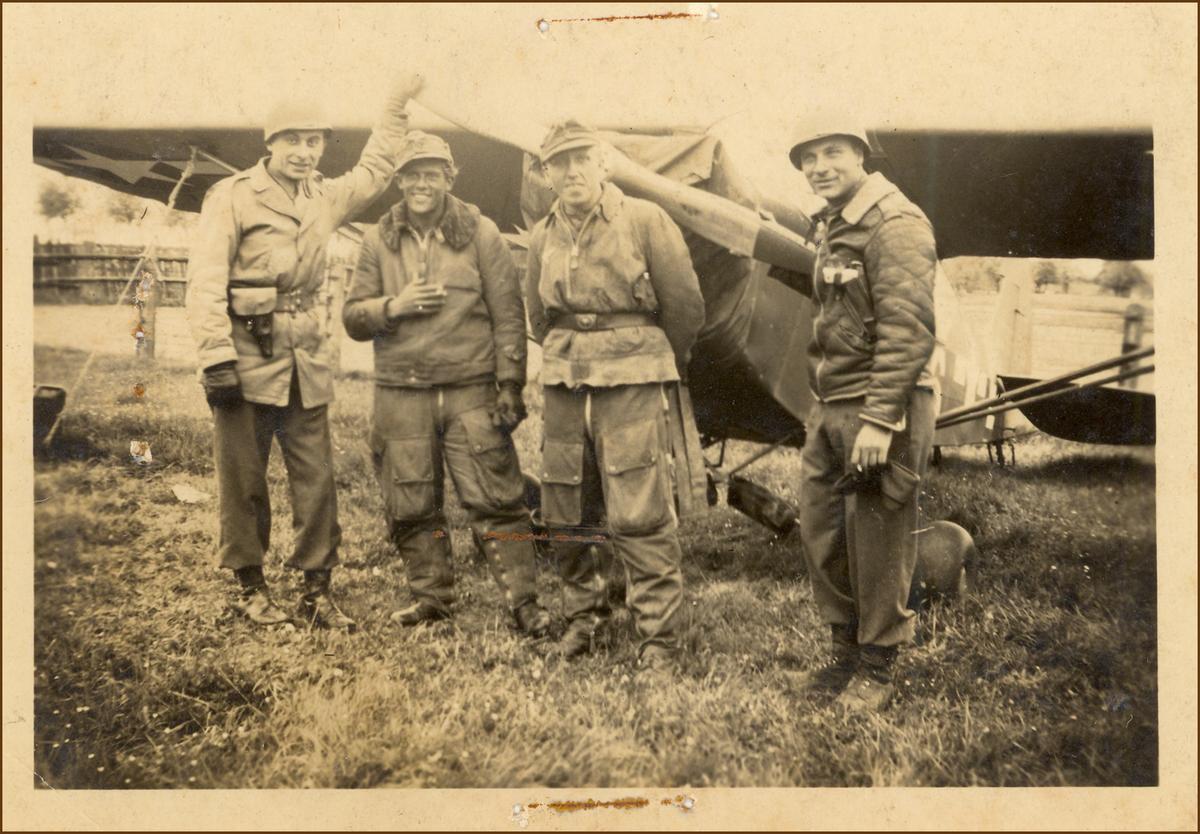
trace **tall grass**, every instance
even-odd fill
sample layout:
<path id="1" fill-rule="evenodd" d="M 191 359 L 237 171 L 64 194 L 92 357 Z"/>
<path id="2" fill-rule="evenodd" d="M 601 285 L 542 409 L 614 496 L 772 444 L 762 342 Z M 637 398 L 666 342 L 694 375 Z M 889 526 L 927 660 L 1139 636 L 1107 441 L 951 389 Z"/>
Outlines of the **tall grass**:
<path id="1" fill-rule="evenodd" d="M 669 685 L 648 684 L 635 674 L 632 628 L 622 613 L 604 651 L 574 663 L 551 663 L 510 630 L 499 596 L 455 510 L 451 514 L 459 601 L 451 622 L 407 631 L 387 619 L 404 600 L 403 570 L 385 540 L 381 504 L 367 458 L 370 382 L 342 379 L 332 417 L 344 546 L 335 588 L 363 629 L 357 635 L 252 628 L 227 612 L 231 578 L 214 566 L 215 490 L 208 411 L 191 370 L 99 358 L 86 388 L 72 394 L 56 448 L 36 463 L 35 760 L 45 787 L 313 787 L 418 786 L 1133 785 L 1157 782 L 1154 466 L 1151 452 L 1085 447 L 1036 437 L 1019 443 L 1016 468 L 994 469 L 981 450 L 950 450 L 927 486 L 926 512 L 967 526 L 983 553 L 976 591 L 961 603 L 936 605 L 921 615 L 918 641 L 901 659 L 899 700 L 885 715 L 848 718 L 792 695 L 788 674 L 821 661 L 826 637 L 815 616 L 796 533 L 781 540 L 723 505 L 683 528 L 689 628 L 685 671 Z M 286 484 L 277 450 L 269 473 L 275 522 L 267 574 L 280 598 L 291 603 L 298 581 L 280 566 L 292 542 Z M 795 501 L 799 455 L 786 450 L 751 467 L 751 476 Z M 72 379 L 84 356 L 75 351 L 37 351 L 37 371 Z M 517 435 L 525 468 L 535 468 L 539 428 L 537 411 Z M 131 438 L 151 441 L 155 466 L 138 468 L 128 457 Z M 213 496 L 205 506 L 179 503 L 170 489 L 183 482 Z M 542 563 L 538 585 L 545 601 L 558 610 L 553 565 Z M 146 385 L 144 397 L 131 396 L 134 380 Z M 753 447 L 733 445 L 734 461 Z"/>

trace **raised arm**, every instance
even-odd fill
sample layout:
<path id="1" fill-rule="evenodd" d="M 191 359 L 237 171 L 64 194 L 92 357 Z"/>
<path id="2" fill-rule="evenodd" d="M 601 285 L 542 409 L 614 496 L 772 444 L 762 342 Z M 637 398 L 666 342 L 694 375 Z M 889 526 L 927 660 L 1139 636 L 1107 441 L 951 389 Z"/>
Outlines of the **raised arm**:
<path id="1" fill-rule="evenodd" d="M 407 101 L 420 90 L 421 80 L 420 75 L 405 75 L 397 80 L 388 96 L 380 121 L 373 129 L 357 164 L 346 174 L 325 182 L 325 192 L 332 205 L 332 212 L 337 226 L 347 222 L 385 191 L 394 175 L 399 147 L 408 129 Z"/>

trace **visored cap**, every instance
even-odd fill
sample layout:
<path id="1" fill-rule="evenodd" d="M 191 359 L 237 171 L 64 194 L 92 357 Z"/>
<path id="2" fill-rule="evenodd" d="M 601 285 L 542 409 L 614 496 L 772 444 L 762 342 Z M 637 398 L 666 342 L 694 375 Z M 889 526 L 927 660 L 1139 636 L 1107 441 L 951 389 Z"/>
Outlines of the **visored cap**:
<path id="1" fill-rule="evenodd" d="M 539 153 L 541 161 L 545 163 L 554 156 L 565 151 L 598 145 L 602 140 L 594 129 L 573 119 L 569 119 L 552 126 L 543 141 Z"/>
<path id="2" fill-rule="evenodd" d="M 441 138 L 435 135 L 416 130 L 409 130 L 403 140 L 397 163 L 397 172 L 414 161 L 429 159 L 445 161 L 453 166 L 454 162 L 449 145 Z"/>

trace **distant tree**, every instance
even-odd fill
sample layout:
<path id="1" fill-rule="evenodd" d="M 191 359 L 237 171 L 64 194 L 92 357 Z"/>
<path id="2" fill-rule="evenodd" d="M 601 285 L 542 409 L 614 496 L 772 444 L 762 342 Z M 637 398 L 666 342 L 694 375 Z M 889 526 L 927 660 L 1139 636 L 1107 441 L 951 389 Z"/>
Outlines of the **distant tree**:
<path id="1" fill-rule="evenodd" d="M 1125 261 L 1106 261 L 1097 275 L 1095 280 L 1103 288 L 1111 292 L 1118 297 L 1129 297 L 1134 289 L 1150 286 L 1150 282 L 1143 270 L 1134 263 Z"/>
<path id="2" fill-rule="evenodd" d="M 998 259 L 985 257 L 964 257 L 943 261 L 943 267 L 956 291 L 967 294 L 978 293 L 997 292 L 1004 275 Z"/>
<path id="3" fill-rule="evenodd" d="M 1045 288 L 1049 286 L 1056 286 L 1062 284 L 1062 276 L 1058 267 L 1053 261 L 1043 260 L 1038 263 L 1035 274 L 1035 291 L 1040 292 L 1045 292 Z"/>
<path id="4" fill-rule="evenodd" d="M 1004 272 L 999 262 L 993 258 L 981 258 L 976 278 L 982 289 L 992 292 L 998 292 L 1004 277 Z"/>
<path id="5" fill-rule="evenodd" d="M 120 193 L 114 193 L 109 199 L 106 209 L 109 215 L 120 222 L 133 223 L 144 215 L 147 209 L 142 199 L 131 195 Z"/>
<path id="6" fill-rule="evenodd" d="M 46 182 L 41 187 L 38 199 L 40 213 L 49 220 L 64 219 L 74 213 L 80 208 L 82 201 L 74 188 L 52 182 Z"/>
<path id="7" fill-rule="evenodd" d="M 1056 286 L 1061 288 L 1061 292 L 1066 293 L 1070 291 L 1071 284 L 1084 278 L 1070 261 L 1043 260 L 1038 263 L 1035 274 L 1035 292 L 1045 292 L 1047 287 Z"/>

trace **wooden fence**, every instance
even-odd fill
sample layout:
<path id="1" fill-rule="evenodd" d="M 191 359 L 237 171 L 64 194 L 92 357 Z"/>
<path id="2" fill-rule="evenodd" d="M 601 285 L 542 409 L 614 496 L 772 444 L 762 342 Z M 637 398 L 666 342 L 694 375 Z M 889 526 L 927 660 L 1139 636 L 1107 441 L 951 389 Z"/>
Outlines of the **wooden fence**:
<path id="1" fill-rule="evenodd" d="M 34 304 L 114 304 L 119 301 L 134 303 L 135 286 L 131 286 L 122 298 L 121 293 L 128 283 L 132 272 L 144 250 L 141 246 L 83 243 L 45 243 L 35 240 L 33 266 Z M 183 247 L 160 247 L 155 255 L 163 280 L 158 302 L 162 306 L 181 306 L 183 302 L 189 251 Z"/>
<path id="2" fill-rule="evenodd" d="M 135 300 L 136 284 L 122 294 L 143 251 L 141 246 L 84 243 L 45 243 L 35 239 L 33 266 L 34 304 L 115 304 L 119 302 L 132 304 Z M 188 256 L 187 247 L 158 247 L 156 257 L 162 282 L 158 298 L 159 306 L 182 306 L 184 302 Z M 343 258 L 330 256 L 328 264 L 329 276 L 339 282 L 344 281 L 354 264 Z"/>

